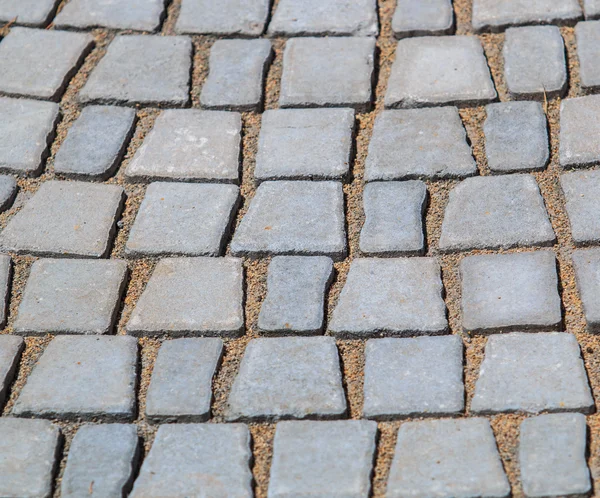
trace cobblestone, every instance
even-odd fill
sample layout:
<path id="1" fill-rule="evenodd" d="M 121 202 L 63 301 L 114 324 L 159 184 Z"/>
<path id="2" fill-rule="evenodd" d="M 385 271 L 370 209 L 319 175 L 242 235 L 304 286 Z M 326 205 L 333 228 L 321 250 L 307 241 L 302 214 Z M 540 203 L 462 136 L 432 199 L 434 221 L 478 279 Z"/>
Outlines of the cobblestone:
<path id="1" fill-rule="evenodd" d="M 596 19 L 600 17 L 600 0 L 583 0 L 583 6 L 585 14 L 585 19 Z"/>
<path id="2" fill-rule="evenodd" d="M 587 324 L 587 329 L 591 332 L 596 333 L 600 331 L 600 303 L 598 303 L 597 296 L 600 295 L 600 249 L 593 248 L 591 249 L 582 249 L 574 251 L 572 257 L 576 281 L 581 298 Z"/>
<path id="3" fill-rule="evenodd" d="M 580 82 L 582 90 L 589 92 L 594 92 L 600 90 L 600 21 L 587 21 L 578 23 L 575 30 L 577 45 L 577 54 L 579 62 Z"/>
<path id="4" fill-rule="evenodd" d="M 565 207 L 568 215 L 573 241 L 578 245 L 582 245 L 600 241 L 600 222 L 597 220 L 600 215 L 600 199 L 597 194 L 600 187 L 600 171 L 578 171 L 561 175 L 560 183 L 565 197 L 566 203 Z"/>
<path id="5" fill-rule="evenodd" d="M 16 181 L 13 177 L 6 175 L 0 175 L 0 212 L 4 211 L 9 208 L 12 204 L 16 196 L 18 187 Z"/>
<path id="6" fill-rule="evenodd" d="M 0 0 L 0 22 L 5 23 L 9 22 L 16 18 L 19 24 L 33 26 L 42 26 L 47 24 L 58 6 L 59 0 Z"/>
<path id="7" fill-rule="evenodd" d="M 10 386 L 17 372 L 18 364 L 25 346 L 23 338 L 7 335 L 3 335 L 0 339 L 0 406 L 3 407 L 9 392 Z"/>
<path id="8" fill-rule="evenodd" d="M 3 327 L 6 325 L 8 305 L 10 296 L 10 287 L 12 275 L 12 261 L 10 256 L 5 254 L 0 254 L 0 326 Z"/>
<path id="9" fill-rule="evenodd" d="M 396 38 L 400 38 L 416 36 L 439 35 L 446 35 L 451 34 L 454 30 L 454 15 L 451 0 L 400 0 L 397 4 L 392 21 L 392 29 Z"/>
<path id="10" fill-rule="evenodd" d="M 600 113 L 600 95 L 587 96 L 562 100 L 560 108 L 560 165 L 564 167 L 574 167 L 591 165 L 600 161 L 600 121 L 598 117 Z"/>

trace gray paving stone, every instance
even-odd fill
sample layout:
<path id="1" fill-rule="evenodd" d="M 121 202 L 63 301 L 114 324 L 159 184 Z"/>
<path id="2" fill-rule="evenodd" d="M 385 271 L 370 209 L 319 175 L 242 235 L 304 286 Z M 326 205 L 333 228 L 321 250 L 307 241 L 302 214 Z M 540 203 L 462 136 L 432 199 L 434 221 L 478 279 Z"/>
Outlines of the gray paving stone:
<path id="1" fill-rule="evenodd" d="M 264 182 L 259 186 L 247 212 L 235 232 L 231 244 L 231 253 L 236 256 L 246 256 L 257 258 L 266 255 L 327 255 L 336 260 L 342 259 L 346 254 L 347 249 L 345 227 L 343 194 L 341 182 L 283 181 L 277 182 Z"/>
<path id="2" fill-rule="evenodd" d="M 126 282 L 127 264 L 122 260 L 40 259 L 33 263 L 13 327 L 14 333 L 25 335 L 68 334 L 107 334 L 112 332 Z"/>
<path id="3" fill-rule="evenodd" d="M 395 453 L 392 463 L 387 488 L 387 498 L 424 498 L 434 496 L 439 498 L 506 497 L 510 495 L 510 488 L 489 422 L 482 418 L 456 419 L 448 419 L 403 423 L 399 429 Z"/>
<path id="4" fill-rule="evenodd" d="M 600 162 L 600 105 L 600 94 L 562 100 L 560 110 L 560 148 L 559 153 L 560 165 L 564 167 L 574 167 L 591 165 Z"/>
<path id="5" fill-rule="evenodd" d="M 24 341 L 22 338 L 10 335 L 2 335 L 0 338 L 0 406 L 3 407 L 9 393 L 10 386 L 17 372 L 18 365 L 24 348 Z"/>
<path id="6" fill-rule="evenodd" d="M 49 255 L 64 257 L 68 256 L 101 258 L 108 255 L 116 227 L 116 222 L 123 203 L 124 191 L 122 187 L 115 185 L 94 184 L 83 182 L 46 181 L 39 189 L 20 211 L 14 215 L 0 235 L 0 248 L 5 251 L 34 254 L 42 256 Z"/>
<path id="7" fill-rule="evenodd" d="M 587 431 L 585 415 L 575 413 L 564 413 L 538 416 L 524 420 L 520 427 L 520 437 L 519 454 L 520 470 L 524 493 L 526 497 L 587 496 L 592 489 L 589 472 L 586 461 Z"/>
<path id="8" fill-rule="evenodd" d="M 227 420 L 274 420 L 286 418 L 338 418 L 346 413 L 347 406 L 342 383 L 339 356 L 335 340 L 331 337 L 283 337 L 279 338 L 258 338 L 250 341 L 243 356 L 238 374 L 234 381 L 229 397 L 226 415 Z"/>
<path id="9" fill-rule="evenodd" d="M 46 25 L 54 14 L 59 3 L 59 0 L 0 0 L 0 22 L 5 23 L 17 18 L 17 24 L 23 25 L 36 26 Z"/>
<path id="10" fill-rule="evenodd" d="M 296 498 L 300 496 L 319 496 L 333 498 L 364 498 L 370 495 L 370 481 L 375 453 L 377 426 L 375 422 L 360 420 L 348 420 L 346 421 L 290 421 L 277 424 L 274 440 L 273 461 L 271 467 L 268 492 L 268 498 Z"/>
<path id="11" fill-rule="evenodd" d="M 598 193 L 600 186 L 600 169 L 591 171 L 576 171 L 561 175 L 560 182 L 566 201 L 566 209 L 568 216 L 573 240 L 576 245 L 583 245 L 600 241 L 600 200 Z"/>
<path id="12" fill-rule="evenodd" d="M 10 295 L 10 284 L 12 277 L 12 263 L 10 255 L 0 254 L 0 327 L 4 327 L 6 325 L 8 306 Z"/>
<path id="13" fill-rule="evenodd" d="M 385 96 L 385 107 L 406 108 L 445 105 L 482 105 L 496 99 L 497 95 L 490 73 L 481 43 L 476 36 L 460 36 L 444 37 L 431 36 L 405 39 L 398 41 L 395 60 L 393 64 Z"/>
<path id="14" fill-rule="evenodd" d="M 597 92 L 600 88 L 600 21 L 586 21 L 578 23 L 575 30 L 577 46 L 577 53 L 579 64 L 580 83 L 582 90 L 589 92 Z"/>
<path id="15" fill-rule="evenodd" d="M 172 258 L 160 260 L 136 306 L 126 327 L 128 334 L 157 336 L 167 333 L 173 336 L 190 335 L 204 335 L 237 336 L 243 331 L 244 322 L 243 299 L 243 272 L 241 258 L 222 258 L 197 257 L 199 258 Z"/>
<path id="16" fill-rule="evenodd" d="M 593 248 L 593 249 L 574 250 L 572 257 L 576 281 L 579 292 L 583 305 L 588 330 L 593 333 L 600 333 L 600 303 L 597 298 L 600 293 L 600 249 Z"/>
<path id="17" fill-rule="evenodd" d="M 9 208 L 12 204 L 16 196 L 17 190 L 17 185 L 16 181 L 13 177 L 6 175 L 0 175 L 0 212 L 4 211 Z"/>
<path id="18" fill-rule="evenodd" d="M 345 179 L 349 173 L 352 150 L 352 139 L 355 127 L 355 114 L 353 109 L 278 109 L 264 111 L 262 118 L 254 175 L 258 181 L 271 180 L 332 179 Z"/>
<path id="19" fill-rule="evenodd" d="M 536 102 L 503 102 L 486 105 L 487 117 L 484 124 L 485 141 L 485 148 L 488 165 L 492 173 L 507 173 L 528 170 L 541 170 L 545 168 L 549 159 L 549 149 L 547 123 L 546 118 L 541 104 Z"/>
<path id="20" fill-rule="evenodd" d="M 106 496 L 123 496 L 130 492 L 141 451 L 140 443 L 135 424 L 104 424 L 102 425 L 85 425 L 78 430 L 73 439 L 70 447 L 65 471 L 61 481 L 61 497 L 66 498 L 78 498 L 89 495 Z"/>
<path id="21" fill-rule="evenodd" d="M 178 36 L 117 35 L 110 44 L 104 56 L 93 70 L 78 96 L 81 103 L 137 105 L 156 105 L 182 107 L 188 104 L 190 100 L 189 94 L 192 50 L 192 43 L 190 37 Z"/>
<path id="22" fill-rule="evenodd" d="M 149 132 L 144 141 L 125 170 L 125 177 L 132 182 L 159 180 L 239 182 L 240 171 L 241 115 L 237 113 L 217 111 L 203 111 L 195 109 L 163 111 L 156 120 L 153 129 Z"/>
<path id="23" fill-rule="evenodd" d="M 267 284 L 267 293 L 261 307 L 258 319 L 258 326 L 260 330 L 271 333 L 288 334 L 292 333 L 315 334 L 322 332 L 324 324 L 325 300 L 325 294 L 333 278 L 333 262 L 329 257 L 277 256 L 272 259 L 268 269 Z"/>
<path id="24" fill-rule="evenodd" d="M 58 101 L 72 76 L 74 75 L 93 45 L 93 38 L 90 34 L 72 33 L 62 31 L 13 27 L 0 44 L 0 92 L 13 96 L 27 96 Z"/>
<path id="25" fill-rule="evenodd" d="M 583 6 L 585 15 L 585 19 L 596 19 L 600 18 L 600 0 L 583 0 Z"/>
<path id="26" fill-rule="evenodd" d="M 451 190 L 443 221 L 439 247 L 443 252 L 460 251 L 475 249 L 491 249 L 527 246 L 550 246 L 556 239 L 538 186 L 533 176 L 524 174 L 494 177 L 478 177 L 466 179 Z"/>
<path id="27" fill-rule="evenodd" d="M 36 364 L 12 409 L 12 414 L 16 416 L 69 419 L 93 419 L 130 420 L 135 416 L 136 408 L 135 390 L 136 386 L 137 342 L 135 338 L 120 336 L 58 336 L 51 341 Z"/>
<path id="28" fill-rule="evenodd" d="M 281 107 L 352 107 L 359 111 L 366 111 L 371 107 L 374 72 L 375 38 L 370 37 L 333 37 L 329 38 L 293 38 L 286 42 L 283 58 L 283 70 L 279 103 Z"/>
<path id="29" fill-rule="evenodd" d="M 183 338 L 163 342 L 156 360 L 146 398 L 146 417 L 155 422 L 202 422 L 207 420 L 209 416 L 212 397 L 212 380 L 222 356 L 223 344 L 222 339 L 212 338 Z"/>
<path id="30" fill-rule="evenodd" d="M 491 336 L 488 341 L 471 405 L 471 412 L 488 414 L 504 412 L 524 412 L 535 413 L 543 411 L 557 412 L 566 411 L 580 411 L 588 414 L 593 409 L 594 404 L 578 343 L 574 335 L 563 332 L 537 333 L 514 333 Z"/>
<path id="31" fill-rule="evenodd" d="M 149 185 L 135 220 L 125 247 L 126 256 L 135 257 L 175 255 L 200 256 L 220 256 L 223 252 L 240 199 L 239 189 L 236 185 L 175 183 L 157 182 Z"/>
<path id="32" fill-rule="evenodd" d="M 441 334 L 447 331 L 446 307 L 442 298 L 443 287 L 440 274 L 440 266 L 434 258 L 393 258 L 387 259 L 363 258 L 352 261 L 346 282 L 341 292 L 328 329 L 337 336 L 364 337 L 383 334 L 408 335 Z"/>
<path id="33" fill-rule="evenodd" d="M 142 466 L 139 476 L 135 483 L 131 498 L 185 498 L 195 496 L 216 496 L 243 498 L 253 497 L 252 485 L 250 435 L 247 426 L 240 424 L 167 424 L 159 427 L 152 447 Z"/>
<path id="34" fill-rule="evenodd" d="M 411 416 L 434 416 L 458 414 L 464 410 L 463 359 L 463 346 L 461 338 L 455 334 L 441 337 L 396 338 L 374 339 L 367 341 L 365 352 L 364 397 L 363 416 L 368 418 L 387 419 Z"/>
<path id="35" fill-rule="evenodd" d="M 451 0 L 399 0 L 396 7 L 392 20 L 392 29 L 396 38 L 401 38 L 417 36 L 438 35 L 445 35 L 452 34 L 454 30 L 454 14 Z"/>
<path id="36" fill-rule="evenodd" d="M 114 174 L 126 151 L 129 140 L 133 133 L 136 116 L 135 110 L 113 106 L 88 106 L 83 109 L 79 118 L 74 122 L 54 159 L 54 168 L 55 172 L 69 177 L 81 179 L 97 179 L 104 180 Z"/>

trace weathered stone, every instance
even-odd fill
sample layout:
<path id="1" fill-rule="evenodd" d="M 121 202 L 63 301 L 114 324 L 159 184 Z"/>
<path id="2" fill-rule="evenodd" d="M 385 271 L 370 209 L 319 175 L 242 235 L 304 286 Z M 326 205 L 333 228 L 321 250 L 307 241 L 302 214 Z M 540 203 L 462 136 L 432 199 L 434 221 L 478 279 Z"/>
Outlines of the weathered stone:
<path id="1" fill-rule="evenodd" d="M 438 35 L 446 35 L 451 34 L 454 30 L 454 15 L 451 0 L 399 0 L 396 7 L 392 20 L 392 29 L 396 38 L 401 38 L 417 36 Z"/>
<path id="2" fill-rule="evenodd" d="M 12 204 L 16 196 L 17 190 L 17 184 L 16 180 L 12 177 L 7 175 L 0 175 L 0 212 L 4 211 L 9 208 Z"/>
<path id="3" fill-rule="evenodd" d="M 0 254 L 0 327 L 5 327 L 7 318 L 8 303 L 10 296 L 10 283 L 12 276 L 12 263 L 10 255 Z"/>
<path id="4" fill-rule="evenodd" d="M 570 224 L 573 241 L 578 245 L 593 243 L 600 241 L 600 199 L 598 195 L 600 187 L 600 170 L 580 171 L 568 173 L 561 175 L 560 182 L 566 201 L 566 209 Z"/>
<path id="5" fill-rule="evenodd" d="M 5 23 L 10 22 L 17 18 L 17 24 L 35 26 L 42 26 L 47 24 L 54 14 L 59 3 L 59 0 L 0 0 L 0 22 Z"/>
<path id="6" fill-rule="evenodd" d="M 600 0 L 583 0 L 583 6 L 585 15 L 585 19 L 596 19 L 600 18 Z"/>
<path id="7" fill-rule="evenodd" d="M 580 83 L 582 90 L 592 92 L 600 91 L 600 21 L 586 21 L 578 23 L 575 30 L 577 46 L 577 54 L 579 62 L 579 69 Z"/>
<path id="8" fill-rule="evenodd" d="M 600 294 L 600 249 L 593 249 L 575 250 L 572 257 L 575 274 L 576 282 L 583 305 L 588 331 L 595 333 L 600 332 L 600 302 L 597 298 Z"/>
<path id="9" fill-rule="evenodd" d="M 594 164 L 600 161 L 600 95 L 592 95 L 582 97 L 566 99 L 561 101 L 560 112 L 560 165 L 564 167 L 574 167 Z"/>
<path id="10" fill-rule="evenodd" d="M 0 338 L 0 406 L 4 406 L 9 390 L 11 384 L 17 372 L 18 364 L 25 346 L 22 338 L 10 335 L 2 335 Z"/>

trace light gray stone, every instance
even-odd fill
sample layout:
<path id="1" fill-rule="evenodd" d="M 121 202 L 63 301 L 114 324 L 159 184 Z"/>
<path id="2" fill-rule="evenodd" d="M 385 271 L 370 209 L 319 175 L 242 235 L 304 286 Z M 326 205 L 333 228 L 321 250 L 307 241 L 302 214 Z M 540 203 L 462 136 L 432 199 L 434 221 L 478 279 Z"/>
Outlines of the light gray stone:
<path id="1" fill-rule="evenodd" d="M 566 209 L 571 229 L 572 238 L 576 245 L 583 245 L 600 241 L 600 199 L 598 195 L 600 187 L 600 169 L 591 171 L 577 171 L 561 175 L 560 182 L 566 201 Z"/>
<path id="2" fill-rule="evenodd" d="M 344 258 L 347 251 L 345 227 L 342 183 L 334 182 L 286 181 L 264 182 L 259 186 L 247 212 L 235 232 L 231 244 L 231 253 L 236 256 L 246 256 L 257 258 L 266 255 L 326 255 L 338 260 Z"/>
<path id="3" fill-rule="evenodd" d="M 292 333 L 315 334 L 322 332 L 324 322 L 325 300 L 325 294 L 333 278 L 333 262 L 329 257 L 278 256 L 273 258 L 268 268 L 267 287 L 267 293 L 261 307 L 258 319 L 258 327 L 263 331 L 271 333 L 288 334 Z"/>
<path id="4" fill-rule="evenodd" d="M 260 338 L 251 340 L 246 349 L 228 399 L 227 420 L 274 420 L 286 418 L 337 418 L 346 414 L 347 406 L 342 381 L 339 356 L 335 340 L 331 337 L 283 337 L 281 338 Z"/>
<path id="5" fill-rule="evenodd" d="M 252 474 L 250 468 L 250 463 L 252 456 L 250 445 L 250 434 L 247 427 L 241 424 L 167 424 L 159 427 L 152 447 L 144 462 L 131 494 L 130 498 L 185 498 L 195 496 L 223 496 L 239 498 L 252 498 Z"/>
<path id="6" fill-rule="evenodd" d="M 448 419 L 403 423 L 399 429 L 395 452 L 387 485 L 387 498 L 425 498 L 434 496 L 439 498 L 506 497 L 510 495 L 510 486 L 503 467 L 490 424 L 486 419 L 480 418 L 456 419 Z"/>
<path id="7" fill-rule="evenodd" d="M 562 100 L 560 108 L 560 148 L 559 153 L 560 165 L 564 167 L 570 167 L 587 166 L 600 162 L 600 94 Z"/>
<path id="8" fill-rule="evenodd" d="M 520 427 L 519 457 L 521 478 L 524 492 L 526 497 L 547 497 L 588 495 L 592 488 L 589 472 L 586 461 L 587 431 L 585 415 L 575 413 L 563 413 L 538 416 L 524 420 Z"/>
<path id="9" fill-rule="evenodd" d="M 0 175 L 0 212 L 4 211 L 9 208 L 12 204 L 16 196 L 17 190 L 17 184 L 16 180 L 12 177 L 7 175 Z"/>
<path id="10" fill-rule="evenodd" d="M 8 395 L 10 386 L 17 372 L 18 365 L 25 345 L 23 338 L 10 335 L 2 335 L 0 338 L 0 406 L 3 407 Z"/>
<path id="11" fill-rule="evenodd" d="M 600 302 L 597 297 L 600 295 L 600 249 L 593 248 L 593 249 L 574 250 L 572 257 L 576 281 L 579 292 L 583 305 L 588 331 L 595 333 L 600 332 Z"/>
<path id="12" fill-rule="evenodd" d="M 156 182 L 149 185 L 135 220 L 125 247 L 126 256 L 135 257 L 175 255 L 200 256 L 220 256 L 223 252 L 240 199 L 239 189 L 236 185 L 174 183 Z"/>
<path id="13" fill-rule="evenodd" d="M 353 109 L 278 109 L 264 111 L 262 118 L 254 176 L 259 181 L 269 180 L 330 179 L 345 179 L 349 173 L 352 150 L 352 141 L 355 124 L 355 114 Z"/>
<path id="14" fill-rule="evenodd" d="M 297 498 L 304 496 L 339 498 L 364 498 L 370 495 L 370 481 L 375 454 L 377 427 L 376 422 L 360 420 L 349 420 L 345 421 L 290 421 L 277 424 L 274 440 L 273 459 L 271 467 L 268 492 L 268 498 Z"/>
<path id="15" fill-rule="evenodd" d="M 583 6 L 585 15 L 585 19 L 596 19 L 600 18 L 600 0 L 583 0 Z"/>
<path id="16" fill-rule="evenodd" d="M 136 408 L 135 390 L 137 381 L 136 372 L 138 358 L 136 338 L 117 336 L 58 336 L 51 341 L 36 364 L 12 409 L 12 414 L 17 416 L 68 419 L 93 419 L 130 420 L 135 416 Z"/>
<path id="17" fill-rule="evenodd" d="M 149 133 L 125 170 L 125 176 L 130 181 L 172 180 L 187 181 L 214 181 L 238 183 L 240 172 L 241 115 L 237 113 L 216 111 L 203 111 L 195 109 L 163 111 L 156 120 L 153 128 Z"/>
<path id="18" fill-rule="evenodd" d="M 283 58 L 283 70 L 279 103 L 281 107 L 351 107 L 359 111 L 366 111 L 370 109 L 372 100 L 372 86 L 374 74 L 375 39 L 371 37 L 347 37 L 313 38 L 293 38 L 286 42 Z"/>
<path id="19" fill-rule="evenodd" d="M 242 333 L 244 324 L 243 297 L 243 272 L 241 259 L 227 257 L 223 258 L 197 257 L 199 258 L 172 258 L 160 260 L 156 267 L 127 324 L 126 329 L 129 334 L 155 336 L 167 333 L 173 336 L 189 335 L 236 336 Z"/>
<path id="20" fill-rule="evenodd" d="M 387 259 L 363 258 L 352 261 L 346 282 L 341 292 L 328 329 L 337 336 L 363 337 L 383 334 L 408 335 L 441 334 L 447 331 L 446 307 L 442 298 L 443 287 L 438 262 L 433 258 L 393 258 Z"/>
<path id="21" fill-rule="evenodd" d="M 568 411 L 580 411 L 588 414 L 595 407 L 578 343 L 574 335 L 562 332 L 538 333 L 514 333 L 491 336 L 488 341 L 471 405 L 471 412 L 490 414 L 504 412 L 524 412 L 535 413 L 543 411 L 555 412 Z"/>
<path id="22" fill-rule="evenodd" d="M 107 256 L 116 230 L 116 222 L 123 203 L 124 191 L 122 187 L 115 185 L 94 184 L 83 182 L 46 181 L 39 189 L 23 208 L 14 215 L 0 235 L 0 248 L 5 251 L 34 254 L 40 256 L 51 255 L 63 257 L 69 256 L 102 258 Z"/>
<path id="23" fill-rule="evenodd" d="M 155 422 L 202 422 L 208 420 L 212 398 L 212 380 L 222 356 L 223 344 L 222 339 L 212 338 L 183 338 L 163 342 L 156 360 L 146 398 L 146 417 Z"/>
<path id="24" fill-rule="evenodd" d="M 577 54 L 579 62 L 579 68 L 580 84 L 583 91 L 590 92 L 597 92 L 600 88 L 600 21 L 587 21 L 578 23 L 575 29 L 577 46 Z"/>
<path id="25" fill-rule="evenodd" d="M 459 36 L 443 37 L 430 36 L 399 40 L 385 96 L 385 107 L 406 108 L 445 105 L 482 105 L 496 99 L 497 95 L 490 73 L 480 40 L 474 36 Z"/>
<path id="26" fill-rule="evenodd" d="M 533 176 L 524 174 L 519 175 L 475 177 L 466 179 L 451 190 L 443 221 L 439 247 L 443 252 L 460 251 L 475 249 L 492 249 L 528 246 L 549 246 L 555 241 L 555 236 L 538 186 Z"/>
<path id="27" fill-rule="evenodd" d="M 17 18 L 16 23 L 21 25 L 38 26 L 46 25 L 50 20 L 54 14 L 59 3 L 59 0 L 0 0 L 0 22 L 5 23 L 12 21 Z"/>
<path id="28" fill-rule="evenodd" d="M 439 35 L 446 35 L 451 34 L 454 30 L 454 14 L 451 0 L 399 0 L 396 7 L 392 20 L 392 29 L 396 38 L 402 38 L 416 36 Z"/>
<path id="29" fill-rule="evenodd" d="M 4 327 L 6 324 L 8 307 L 10 295 L 10 284 L 12 277 L 12 263 L 10 255 L 0 254 L 0 327 Z"/>

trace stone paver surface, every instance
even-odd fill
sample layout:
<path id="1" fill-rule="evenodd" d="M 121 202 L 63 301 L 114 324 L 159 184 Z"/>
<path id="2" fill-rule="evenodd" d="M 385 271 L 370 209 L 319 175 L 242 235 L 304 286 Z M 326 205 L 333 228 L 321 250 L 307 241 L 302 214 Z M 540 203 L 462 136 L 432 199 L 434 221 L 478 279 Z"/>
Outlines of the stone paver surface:
<path id="1" fill-rule="evenodd" d="M 597 298 L 600 293 L 600 249 L 594 248 L 590 249 L 581 249 L 573 252 L 572 258 L 577 286 L 582 302 L 588 330 L 591 332 L 596 333 L 600 331 L 600 303 Z"/>
<path id="2" fill-rule="evenodd" d="M 0 326 L 6 326 L 8 308 L 10 295 L 10 287 L 13 270 L 12 260 L 10 256 L 5 254 L 0 254 Z"/>
<path id="3" fill-rule="evenodd" d="M 17 371 L 20 358 L 25 346 L 23 339 L 15 336 L 3 335 L 0 339 L 0 406 L 3 406 L 9 392 L 9 388 Z"/>
<path id="4" fill-rule="evenodd" d="M 14 177 L 6 175 L 0 175 L 0 212 L 4 211 L 10 207 L 14 200 L 18 189 L 17 183 Z"/>
<path id="5" fill-rule="evenodd" d="M 560 165 L 564 167 L 571 167 L 588 166 L 600 162 L 600 119 L 600 94 L 562 100 L 560 106 L 560 150 L 559 155 Z"/>
<path id="6" fill-rule="evenodd" d="M 583 90 L 593 92 L 600 89 L 600 21 L 587 21 L 578 23 L 575 30 L 577 45 L 577 54 L 579 62 L 580 78 L 580 83 Z"/>
<path id="7" fill-rule="evenodd" d="M 53 15 L 60 2 L 57 0 L 0 0 L 0 22 L 5 23 L 17 18 L 19 24 L 34 26 L 41 26 L 46 25 Z"/>
<path id="8" fill-rule="evenodd" d="M 583 0 L 583 6 L 586 19 L 596 19 L 600 17 L 600 0 Z"/>
<path id="9" fill-rule="evenodd" d="M 600 198 L 598 194 L 600 186 L 600 171 L 579 171 L 567 173 L 561 176 L 560 182 L 566 201 L 565 207 L 568 215 L 573 241 L 579 245 L 600 242 Z"/>
<path id="10" fill-rule="evenodd" d="M 447 35 L 452 33 L 454 26 L 454 14 L 451 0 L 398 0 L 392 21 L 392 29 L 396 38 L 402 38 L 414 36 L 439 35 Z"/>

